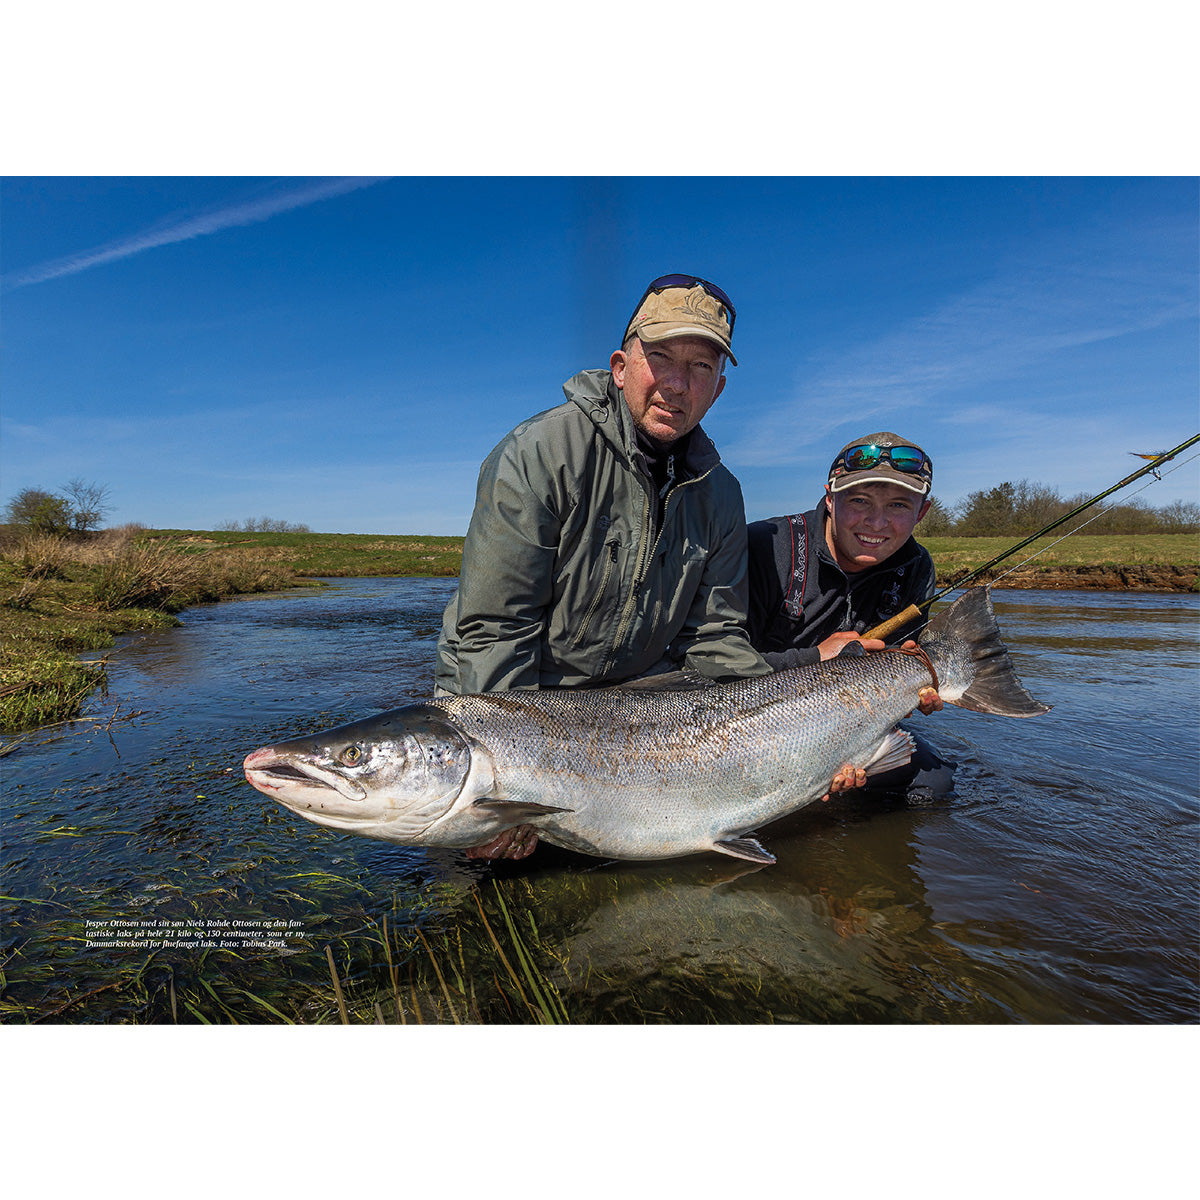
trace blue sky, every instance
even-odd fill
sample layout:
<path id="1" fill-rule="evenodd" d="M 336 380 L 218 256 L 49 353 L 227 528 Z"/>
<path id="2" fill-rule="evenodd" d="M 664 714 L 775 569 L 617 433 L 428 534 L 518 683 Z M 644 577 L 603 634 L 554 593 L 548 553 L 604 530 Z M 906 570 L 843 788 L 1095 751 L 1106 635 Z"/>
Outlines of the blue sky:
<path id="1" fill-rule="evenodd" d="M 811 505 L 835 450 L 850 438 L 885 427 L 921 443 L 935 459 L 935 493 L 951 503 L 973 490 L 1027 478 L 1071 494 L 1100 492 L 1141 465 L 1129 452 L 1166 450 L 1200 430 L 1197 328 L 1198 195 L 1195 178 L 565 177 L 6 177 L 0 187 L 0 299 L 4 348 L 1 500 L 30 485 L 55 490 L 77 475 L 110 488 L 111 522 L 200 529 L 264 514 L 330 532 L 464 533 L 480 460 L 513 424 L 562 400 L 561 383 L 580 368 L 606 365 L 636 298 L 653 275 L 686 270 L 718 281 L 737 305 L 737 366 L 705 426 L 743 486 L 750 520 Z M 1141 494 L 1152 505 L 1200 498 L 1194 462 Z"/>

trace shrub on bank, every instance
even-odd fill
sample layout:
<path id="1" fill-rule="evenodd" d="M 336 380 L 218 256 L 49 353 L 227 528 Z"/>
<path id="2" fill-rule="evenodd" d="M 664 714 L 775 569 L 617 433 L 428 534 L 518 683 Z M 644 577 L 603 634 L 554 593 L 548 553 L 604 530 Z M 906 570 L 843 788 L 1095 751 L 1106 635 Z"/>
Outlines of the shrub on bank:
<path id="1" fill-rule="evenodd" d="M 200 556 L 184 552 L 170 542 L 139 539 L 135 534 L 106 545 L 100 544 L 83 556 L 93 568 L 92 596 L 97 605 L 106 612 L 138 607 L 171 614 L 198 603 L 214 602 L 230 596 L 282 589 L 296 585 L 295 573 L 288 567 L 238 550 Z"/>
<path id="2" fill-rule="evenodd" d="M 19 569 L 28 581 L 64 578 L 64 569 L 71 556 L 67 538 L 54 534 L 34 532 L 23 537 L 17 544 L 17 553 L 15 559 Z"/>
<path id="3" fill-rule="evenodd" d="M 101 609 L 112 611 L 128 608 L 148 608 L 156 611 L 177 612 L 191 603 L 202 585 L 197 562 L 181 555 L 162 543 L 141 544 L 132 540 L 101 556 L 95 566 L 91 590 L 93 599 Z"/>

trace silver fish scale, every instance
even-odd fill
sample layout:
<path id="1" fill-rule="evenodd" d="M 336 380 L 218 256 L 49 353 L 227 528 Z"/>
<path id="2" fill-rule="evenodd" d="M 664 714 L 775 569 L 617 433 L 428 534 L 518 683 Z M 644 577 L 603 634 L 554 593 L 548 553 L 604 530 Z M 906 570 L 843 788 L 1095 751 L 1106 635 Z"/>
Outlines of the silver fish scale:
<path id="1" fill-rule="evenodd" d="M 535 691 L 443 698 L 428 703 L 444 711 L 464 733 L 477 739 L 492 756 L 499 795 L 510 802 L 530 801 L 571 810 L 533 819 L 543 839 L 573 849 L 628 858 L 652 858 L 689 853 L 753 829 L 823 796 L 842 763 L 865 764 L 898 720 L 914 709 L 920 689 L 932 683 L 927 666 L 910 655 L 888 653 L 835 659 L 810 667 L 698 690 L 662 691 L 619 688 L 577 691 Z"/>

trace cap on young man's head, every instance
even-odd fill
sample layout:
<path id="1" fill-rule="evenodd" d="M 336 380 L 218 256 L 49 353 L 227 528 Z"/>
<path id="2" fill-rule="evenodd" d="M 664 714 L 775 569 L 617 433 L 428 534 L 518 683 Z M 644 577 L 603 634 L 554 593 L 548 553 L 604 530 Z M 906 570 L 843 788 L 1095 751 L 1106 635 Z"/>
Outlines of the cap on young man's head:
<path id="1" fill-rule="evenodd" d="M 672 338 L 692 336 L 706 339 L 716 344 L 734 366 L 738 364 L 731 347 L 732 325 L 731 315 L 721 300 L 709 293 L 699 282 L 689 287 L 668 287 L 645 296 L 627 327 L 622 340 L 622 345 L 635 333 L 643 342 L 652 343 Z"/>
<path id="2" fill-rule="evenodd" d="M 876 482 L 896 484 L 922 496 L 929 495 L 932 483 L 932 463 L 928 455 L 916 444 L 891 432 L 879 432 L 855 439 L 840 450 L 831 466 L 828 478 L 830 492 L 836 493 L 861 484 Z M 853 456 L 848 464 L 847 455 L 861 448 L 868 451 L 901 448 L 917 452 L 921 461 L 916 471 L 899 471 L 887 455 L 865 456 L 878 458 L 874 465 L 855 469 L 852 465 Z M 905 455 L 905 460 L 916 462 L 916 455 Z"/>

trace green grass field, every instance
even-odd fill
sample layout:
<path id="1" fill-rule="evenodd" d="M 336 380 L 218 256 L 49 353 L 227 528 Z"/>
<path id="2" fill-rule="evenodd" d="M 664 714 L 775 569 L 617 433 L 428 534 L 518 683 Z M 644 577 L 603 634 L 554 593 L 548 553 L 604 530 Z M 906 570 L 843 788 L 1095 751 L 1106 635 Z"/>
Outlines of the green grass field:
<path id="1" fill-rule="evenodd" d="M 300 533 L 259 533 L 162 530 L 147 532 L 144 537 L 168 544 L 181 553 L 202 558 L 233 552 L 259 557 L 263 562 L 285 567 L 301 577 L 406 576 L 455 576 L 459 573 L 463 538 L 457 537 Z"/>
<path id="2" fill-rule="evenodd" d="M 183 553 L 202 556 L 237 550 L 307 577 L 329 577 L 403 575 L 451 576 L 459 573 L 463 538 L 407 535 L 345 535 L 341 534 L 204 532 L 164 530 L 147 532 L 145 537 L 166 542 Z M 1038 567 L 1065 566 L 1195 566 L 1200 564 L 1200 536 L 1189 534 L 1108 535 L 1099 536 L 1079 534 L 1059 540 L 1054 536 L 1040 539 L 1003 564 L 1003 570 L 1034 556 Z M 1018 538 L 933 537 L 921 540 L 933 556 L 941 577 L 983 565 L 1022 539 Z"/>
<path id="3" fill-rule="evenodd" d="M 1008 570 L 1028 559 L 1035 559 L 1029 564 L 1040 569 L 1055 566 L 1094 566 L 1122 568 L 1136 566 L 1196 566 L 1200 561 L 1200 536 L 1192 534 L 1098 535 L 1078 534 L 1059 541 L 1056 534 L 1035 541 L 1002 564 L 997 570 Z M 932 537 L 919 539 L 933 557 L 940 578 L 982 565 L 1021 541 L 1021 537 L 1005 538 Z"/>

